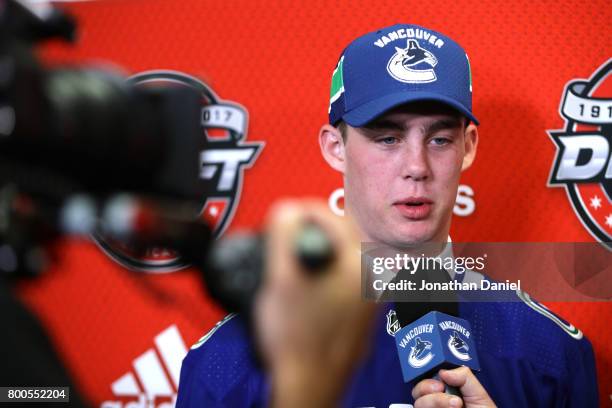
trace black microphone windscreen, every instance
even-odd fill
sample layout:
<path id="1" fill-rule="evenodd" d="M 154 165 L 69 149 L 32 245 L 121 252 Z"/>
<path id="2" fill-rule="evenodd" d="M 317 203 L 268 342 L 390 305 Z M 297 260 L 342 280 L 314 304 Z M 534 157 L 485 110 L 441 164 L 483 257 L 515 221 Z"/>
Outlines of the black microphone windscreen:
<path id="1" fill-rule="evenodd" d="M 411 297 L 405 301 L 395 303 L 395 308 L 400 325 L 403 327 L 409 324 L 432 311 L 438 311 L 449 315 L 458 317 L 459 311 L 459 307 L 455 291 L 449 290 L 434 290 L 430 291 L 420 290 L 416 290 L 411 293 Z M 398 272 L 394 280 L 407 280 L 414 281 L 419 289 L 422 285 L 421 281 L 429 283 L 447 283 L 451 281 L 450 276 L 446 270 L 439 266 L 425 270 L 420 269 L 413 273 L 403 270 Z"/>

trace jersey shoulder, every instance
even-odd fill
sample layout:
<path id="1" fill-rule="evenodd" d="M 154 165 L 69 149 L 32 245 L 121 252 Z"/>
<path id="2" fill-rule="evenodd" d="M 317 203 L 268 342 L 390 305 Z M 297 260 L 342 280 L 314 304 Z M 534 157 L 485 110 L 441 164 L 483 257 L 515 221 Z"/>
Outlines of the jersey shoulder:
<path id="1" fill-rule="evenodd" d="M 525 292 L 517 291 L 516 298 L 501 302 L 470 302 L 461 304 L 461 314 L 470 322 L 483 372 L 496 374 L 480 374 L 479 379 L 501 405 L 516 406 L 573 406 L 596 407 L 599 400 L 594 352 L 590 342 L 580 330 L 554 313 L 542 304 L 532 299 Z M 507 383 L 522 384 L 522 388 L 508 390 Z M 506 378 L 502 385 L 498 384 L 501 378 Z"/>
<path id="2" fill-rule="evenodd" d="M 263 391 L 265 387 L 263 374 L 257 364 L 253 346 L 243 319 L 238 315 L 230 314 L 219 322 L 192 346 L 182 363 L 177 402 L 177 407 L 226 406 L 258 406 L 257 401 L 263 397 Z"/>
<path id="3" fill-rule="evenodd" d="M 594 361 L 591 343 L 578 328 L 557 315 L 542 304 L 534 300 L 525 292 L 517 291 L 516 298 L 512 301 L 477 303 L 465 303 L 463 309 L 475 335 L 478 348 L 494 354 L 499 357 L 526 359 L 534 368 L 544 372 L 555 373 L 569 372 L 571 364 L 580 361 L 592 366 L 594 371 Z"/>

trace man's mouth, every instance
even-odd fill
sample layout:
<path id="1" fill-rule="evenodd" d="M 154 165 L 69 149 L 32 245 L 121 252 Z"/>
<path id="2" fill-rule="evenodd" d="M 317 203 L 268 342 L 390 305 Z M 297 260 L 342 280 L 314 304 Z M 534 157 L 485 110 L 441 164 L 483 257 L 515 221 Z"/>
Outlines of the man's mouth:
<path id="1" fill-rule="evenodd" d="M 399 200 L 393 204 L 395 208 L 399 211 L 402 216 L 411 220 L 419 220 L 424 219 L 428 217 L 431 211 L 433 203 L 432 201 L 426 198 L 422 197 L 416 197 Z"/>

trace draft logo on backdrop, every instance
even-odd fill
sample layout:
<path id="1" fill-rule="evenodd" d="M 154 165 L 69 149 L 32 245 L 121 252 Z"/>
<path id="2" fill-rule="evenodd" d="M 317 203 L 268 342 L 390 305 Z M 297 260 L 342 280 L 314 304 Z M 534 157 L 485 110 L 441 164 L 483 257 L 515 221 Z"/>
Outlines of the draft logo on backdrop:
<path id="1" fill-rule="evenodd" d="M 565 128 L 561 130 L 552 130 L 548 132 L 557 149 L 548 183 L 548 187 L 564 187 L 575 212 L 580 221 L 593 237 L 609 249 L 612 249 L 612 162 L 610 158 L 612 146 L 612 78 L 608 79 L 612 70 L 612 59 L 596 69 L 588 80 L 574 79 L 567 83 L 559 110 L 561 116 L 565 121 Z"/>
<path id="2" fill-rule="evenodd" d="M 221 100 L 212 89 L 199 79 L 181 72 L 164 70 L 154 70 L 135 74 L 129 78 L 129 82 L 137 86 L 157 86 L 161 87 L 178 86 L 191 87 L 200 92 L 202 101 L 201 116 L 202 136 L 206 138 L 206 149 L 200 152 L 199 158 L 200 178 L 193 183 L 204 183 L 207 194 L 202 199 L 200 214 L 194 214 L 194 218 L 201 217 L 206 220 L 213 230 L 214 237 L 220 236 L 230 224 L 240 200 L 244 170 L 252 166 L 256 160 L 265 143 L 261 142 L 246 142 L 248 114 L 245 108 L 234 102 Z M 93 238 L 106 254 L 122 265 L 131 269 L 154 273 L 175 271 L 189 266 L 188 262 L 172 251 L 164 248 L 150 248 L 145 256 L 136 256 L 124 245 L 107 240 L 102 236 L 98 235 Z"/>

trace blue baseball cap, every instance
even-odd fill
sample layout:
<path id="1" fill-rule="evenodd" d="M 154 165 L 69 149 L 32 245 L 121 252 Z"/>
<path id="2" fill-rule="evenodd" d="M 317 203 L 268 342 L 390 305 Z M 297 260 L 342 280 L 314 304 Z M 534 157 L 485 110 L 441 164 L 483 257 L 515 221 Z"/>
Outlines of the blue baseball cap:
<path id="1" fill-rule="evenodd" d="M 329 109 L 329 124 L 336 125 L 341 119 L 353 127 L 363 126 L 385 112 L 402 104 L 419 101 L 438 101 L 453 108 L 478 125 L 478 121 L 472 113 L 472 80 L 468 56 L 461 46 L 443 34 L 416 25 L 398 24 L 390 27 L 371 32 L 356 39 L 344 50 L 333 73 Z"/>

